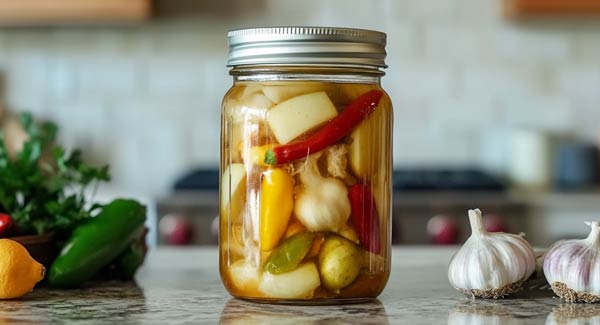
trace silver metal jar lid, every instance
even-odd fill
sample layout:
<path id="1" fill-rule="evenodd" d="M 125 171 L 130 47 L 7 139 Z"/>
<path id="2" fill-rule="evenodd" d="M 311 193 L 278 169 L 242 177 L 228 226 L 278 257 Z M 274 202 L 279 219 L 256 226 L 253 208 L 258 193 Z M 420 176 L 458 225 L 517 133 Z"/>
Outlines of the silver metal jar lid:
<path id="1" fill-rule="evenodd" d="M 381 32 L 359 29 L 324 27 L 266 27 L 235 30 L 228 32 L 229 52 L 227 67 L 257 65 L 332 66 L 386 68 L 385 59 L 386 34 Z"/>

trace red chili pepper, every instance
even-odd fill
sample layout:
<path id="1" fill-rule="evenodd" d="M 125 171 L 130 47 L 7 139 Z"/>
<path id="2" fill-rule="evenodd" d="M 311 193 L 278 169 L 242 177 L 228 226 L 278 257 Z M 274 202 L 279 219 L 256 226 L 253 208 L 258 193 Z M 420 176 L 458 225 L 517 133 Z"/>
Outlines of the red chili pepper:
<path id="1" fill-rule="evenodd" d="M 373 253 L 379 254 L 381 250 L 380 230 L 379 219 L 373 195 L 371 194 L 370 184 L 357 184 L 349 188 L 349 197 L 351 205 L 351 214 L 353 223 L 358 233 L 360 241 L 363 247 Z"/>
<path id="2" fill-rule="evenodd" d="M 9 234 L 12 228 L 14 223 L 13 220 L 8 214 L 4 213 L 0 213 L 0 238 L 7 237 Z"/>
<path id="3" fill-rule="evenodd" d="M 322 128 L 305 140 L 289 144 L 278 146 L 266 152 L 264 162 L 269 165 L 276 165 L 285 163 L 299 159 L 322 150 L 329 146 L 334 144 L 342 139 L 374 110 L 382 96 L 383 92 L 379 90 L 372 90 L 361 95 L 351 103 L 338 115 Z"/>

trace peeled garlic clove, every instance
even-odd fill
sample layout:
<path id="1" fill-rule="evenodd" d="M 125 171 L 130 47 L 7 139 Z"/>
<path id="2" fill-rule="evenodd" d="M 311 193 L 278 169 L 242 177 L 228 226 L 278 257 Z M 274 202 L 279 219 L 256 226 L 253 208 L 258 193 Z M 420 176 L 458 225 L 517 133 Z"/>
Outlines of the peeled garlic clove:
<path id="1" fill-rule="evenodd" d="M 242 290 L 256 290 L 260 278 L 259 269 L 255 266 L 248 262 L 242 259 L 235 262 L 229 267 L 229 271 L 232 283 L 237 289 Z"/>
<path id="2" fill-rule="evenodd" d="M 266 298 L 297 299 L 307 299 L 311 297 L 316 289 L 321 285 L 318 270 L 314 262 L 308 262 L 291 271 L 280 274 L 272 274 L 268 272 L 264 272 L 259 284 L 258 290 L 265 295 Z"/>
<path id="3" fill-rule="evenodd" d="M 598 258 L 600 251 L 600 222 L 586 223 L 591 226 L 591 231 L 587 238 L 579 240 L 570 240 L 560 241 L 552 245 L 547 252 L 544 259 L 544 273 L 555 294 L 562 298 L 568 302 L 596 302 L 600 301 L 600 261 Z"/>
<path id="4" fill-rule="evenodd" d="M 448 273 L 449 280 L 453 287 L 467 295 L 482 298 L 492 298 L 496 299 L 520 290 L 522 285 L 531 275 L 535 271 L 536 259 L 531 245 L 519 235 L 504 233 L 489 233 L 484 228 L 480 209 L 469 210 L 469 218 L 472 230 L 472 234 L 462 247 L 451 260 Z"/>

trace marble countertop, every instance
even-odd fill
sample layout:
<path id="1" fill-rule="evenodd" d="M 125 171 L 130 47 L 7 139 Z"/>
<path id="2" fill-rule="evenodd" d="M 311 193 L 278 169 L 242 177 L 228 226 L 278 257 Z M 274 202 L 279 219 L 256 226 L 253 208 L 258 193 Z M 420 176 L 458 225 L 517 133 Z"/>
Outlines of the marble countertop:
<path id="1" fill-rule="evenodd" d="M 115 324 L 198 324 L 202 323 L 247 324 L 281 323 L 336 324 L 358 323 L 364 324 L 565 324 L 571 320 L 600 322 L 600 305 L 568 305 L 553 297 L 551 291 L 535 290 L 521 293 L 510 299 L 495 301 L 472 300 L 456 292 L 448 283 L 446 276 L 448 262 L 456 248 L 412 248 L 395 248 L 393 255 L 393 270 L 387 287 L 378 300 L 365 304 L 326 306 L 288 306 L 257 304 L 233 299 L 222 287 L 218 273 L 216 249 L 158 249 L 151 253 L 143 269 L 137 275 L 137 284 L 109 283 L 72 291 L 60 291 L 41 288 L 18 300 L 0 302 L 0 324 L 13 323 L 40 324 L 51 323 L 94 324 L 110 323 Z"/>

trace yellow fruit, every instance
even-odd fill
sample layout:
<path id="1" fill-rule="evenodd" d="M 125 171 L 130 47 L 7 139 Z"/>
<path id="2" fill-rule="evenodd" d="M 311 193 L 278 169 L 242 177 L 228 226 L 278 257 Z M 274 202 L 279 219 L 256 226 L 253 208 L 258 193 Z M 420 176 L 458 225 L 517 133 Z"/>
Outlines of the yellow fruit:
<path id="1" fill-rule="evenodd" d="M 292 213 L 294 202 L 294 184 L 293 177 L 284 170 L 279 167 L 274 169 L 270 169 L 263 174 L 261 189 L 260 222 L 260 242 L 262 251 L 269 251 L 275 248 L 282 237 L 285 233 Z"/>
<path id="2" fill-rule="evenodd" d="M 44 277 L 46 268 L 31 257 L 25 247 L 15 241 L 7 239 L 0 239 L 0 299 L 10 299 L 20 297 L 31 291 L 37 282 L 41 281 Z"/>
<path id="3" fill-rule="evenodd" d="M 355 244 L 344 238 L 335 235 L 329 237 L 323 245 L 319 254 L 319 269 L 324 286 L 333 290 L 339 290 L 351 284 L 357 277 L 360 271 L 362 260 L 362 256 L 361 252 Z"/>

